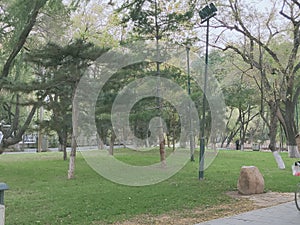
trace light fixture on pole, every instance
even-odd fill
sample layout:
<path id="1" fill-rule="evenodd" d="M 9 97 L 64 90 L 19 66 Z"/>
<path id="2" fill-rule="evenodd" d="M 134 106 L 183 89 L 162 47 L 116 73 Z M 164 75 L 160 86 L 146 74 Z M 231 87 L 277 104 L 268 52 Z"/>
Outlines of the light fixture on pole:
<path id="1" fill-rule="evenodd" d="M 209 3 L 211 4 L 207 5 L 199 11 L 199 14 L 201 19 L 201 23 L 207 22 L 206 29 L 206 41 L 205 62 L 205 70 L 204 77 L 203 98 L 203 111 L 202 115 L 201 132 L 200 145 L 199 166 L 199 180 L 203 180 L 204 178 L 204 167 L 205 139 L 205 121 L 206 101 L 206 92 L 207 86 L 208 66 L 208 56 L 209 36 L 209 19 L 215 16 L 217 11 L 217 9 L 213 3 Z"/>

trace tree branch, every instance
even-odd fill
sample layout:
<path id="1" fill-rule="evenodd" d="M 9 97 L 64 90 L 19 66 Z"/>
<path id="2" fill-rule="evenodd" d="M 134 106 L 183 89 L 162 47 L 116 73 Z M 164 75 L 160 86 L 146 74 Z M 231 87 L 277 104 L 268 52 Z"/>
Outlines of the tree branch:
<path id="1" fill-rule="evenodd" d="M 11 53 L 10 54 L 3 67 L 3 69 L 0 75 L 3 78 L 7 77 L 9 73 L 10 68 L 15 58 L 21 50 L 23 47 L 29 34 L 36 22 L 36 19 L 38 15 L 40 9 L 44 6 L 47 1 L 48 0 L 37 0 L 36 2 L 35 0 L 35 5 L 29 17 L 26 25 L 20 34 L 18 38 L 18 40 Z"/>

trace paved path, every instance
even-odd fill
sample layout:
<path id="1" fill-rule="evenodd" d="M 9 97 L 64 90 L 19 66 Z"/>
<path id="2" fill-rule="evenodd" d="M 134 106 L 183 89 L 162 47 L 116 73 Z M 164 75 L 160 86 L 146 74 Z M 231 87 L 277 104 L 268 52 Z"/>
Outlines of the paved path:
<path id="1" fill-rule="evenodd" d="M 230 217 L 222 218 L 209 221 L 197 224 L 195 225 L 300 225 L 300 213 L 297 209 L 294 202 L 286 203 L 271 207 L 255 210 L 237 215 Z"/>

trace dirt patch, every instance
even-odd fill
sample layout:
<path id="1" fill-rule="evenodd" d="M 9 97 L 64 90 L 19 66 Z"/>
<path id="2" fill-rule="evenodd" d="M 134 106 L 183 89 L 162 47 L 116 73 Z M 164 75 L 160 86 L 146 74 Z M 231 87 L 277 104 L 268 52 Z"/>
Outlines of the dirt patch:
<path id="1" fill-rule="evenodd" d="M 227 195 L 231 196 L 231 197 L 239 199 L 248 199 L 253 202 L 253 204 L 259 207 L 268 207 L 284 203 L 289 202 L 294 200 L 294 193 L 286 193 L 272 192 L 268 192 L 260 194 L 250 195 L 243 195 L 239 194 L 236 190 L 236 192 L 228 192 Z"/>
<path id="2" fill-rule="evenodd" d="M 164 214 L 159 216 L 145 215 L 140 215 L 130 220 L 117 223 L 114 224 L 119 225 L 183 225 L 187 225 L 194 224 L 219 218 L 230 216 L 260 208 L 268 207 L 291 201 L 293 201 L 294 193 L 285 193 L 269 192 L 261 194 L 251 195 L 241 195 L 237 192 L 229 192 L 226 194 L 235 199 L 234 203 L 228 204 L 223 204 L 215 206 L 209 206 L 206 208 L 199 208 L 192 210 L 175 211 Z"/>
<path id="3" fill-rule="evenodd" d="M 117 223 L 114 224 L 118 225 L 176 225 L 189 225 L 210 220 L 233 215 L 235 214 L 244 212 L 255 209 L 249 201 L 245 199 L 242 200 L 240 200 L 233 204 L 225 204 L 207 208 L 190 210 L 178 211 L 174 211 L 167 214 L 162 215 L 158 216 L 146 215 L 140 215 L 128 221 Z"/>

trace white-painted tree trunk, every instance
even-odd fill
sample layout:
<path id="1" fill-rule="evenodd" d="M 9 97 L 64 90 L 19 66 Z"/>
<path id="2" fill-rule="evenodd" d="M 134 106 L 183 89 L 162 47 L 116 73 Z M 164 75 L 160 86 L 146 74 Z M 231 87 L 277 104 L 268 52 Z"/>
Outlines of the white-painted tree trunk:
<path id="1" fill-rule="evenodd" d="M 300 153 L 299 153 L 297 145 L 288 145 L 287 147 L 288 149 L 288 153 L 290 158 L 300 158 Z"/>
<path id="2" fill-rule="evenodd" d="M 69 166 L 68 175 L 68 179 L 70 179 L 74 178 L 75 172 L 75 160 L 76 156 L 77 144 L 76 138 L 78 137 L 78 113 L 79 115 L 78 108 L 78 102 L 74 98 L 73 96 L 72 107 L 72 133 L 73 131 L 72 138 L 71 148 Z"/>
<path id="3" fill-rule="evenodd" d="M 1 143 L 3 138 L 3 134 L 1 130 L 0 132 L 0 143 Z"/>
<path id="4" fill-rule="evenodd" d="M 240 150 L 243 151 L 244 149 L 244 144 L 241 144 L 240 146 Z"/>
<path id="5" fill-rule="evenodd" d="M 278 151 L 273 151 L 275 152 L 272 152 L 274 157 L 279 169 L 284 169 L 286 168 L 285 165 L 284 161 L 283 161 L 281 156 Z"/>
<path id="6" fill-rule="evenodd" d="M 68 178 L 69 179 L 70 179 L 74 178 L 75 164 L 75 157 L 74 155 L 70 155 L 69 163 Z"/>

